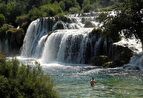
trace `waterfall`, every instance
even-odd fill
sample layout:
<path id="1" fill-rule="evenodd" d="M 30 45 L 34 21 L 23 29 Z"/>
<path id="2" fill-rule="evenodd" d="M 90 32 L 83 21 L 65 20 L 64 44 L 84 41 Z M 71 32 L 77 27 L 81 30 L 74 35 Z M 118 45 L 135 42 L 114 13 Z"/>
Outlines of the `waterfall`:
<path id="1" fill-rule="evenodd" d="M 82 64 L 89 63 L 92 57 L 96 56 L 98 51 L 100 51 L 102 48 L 104 44 L 105 43 L 103 38 L 99 35 L 101 34 L 90 34 L 94 27 L 98 28 L 99 24 L 96 20 L 97 15 L 90 17 L 92 16 L 85 15 L 87 16 L 77 16 L 75 17 L 71 16 L 67 16 L 70 21 L 64 21 L 50 17 L 51 18 L 44 18 L 38 19 L 34 21 L 29 25 L 24 41 L 21 52 L 21 56 L 24 57 L 32 57 L 40 59 L 42 63 L 58 62 L 69 63 L 78 63 Z M 88 26 L 88 22 L 89 24 L 91 26 Z"/>
<path id="2" fill-rule="evenodd" d="M 8 55 L 9 54 L 9 50 L 8 39 L 4 39 L 6 40 L 0 40 L 0 52 L 2 52 Z"/>
<path id="3" fill-rule="evenodd" d="M 29 26 L 27 30 L 26 35 L 24 39 L 23 45 L 22 47 L 21 56 L 26 57 L 35 57 L 37 53 L 35 53 L 39 50 L 35 48 L 37 47 L 38 48 L 39 48 L 39 44 L 40 44 L 39 40 L 44 40 L 40 38 L 42 38 L 42 37 L 48 34 L 49 34 L 49 31 L 50 33 L 53 29 L 58 28 L 57 25 L 59 22 L 56 23 L 55 19 L 53 18 L 41 18 L 43 19 L 38 19 L 32 22 Z M 63 27 L 64 30 L 66 28 L 64 23 L 62 23 Z M 39 56 L 38 54 L 37 56 Z"/>
<path id="4" fill-rule="evenodd" d="M 40 39 L 36 48 L 36 50 L 34 56 L 36 58 L 42 57 L 41 56 L 41 52 L 42 54 L 43 49 L 47 36 L 48 35 L 43 35 L 45 36 L 41 37 L 41 39 Z"/>
<path id="5" fill-rule="evenodd" d="M 53 31 L 57 29 L 67 29 L 67 28 L 66 24 L 62 21 L 57 21 L 59 22 L 56 22 L 52 28 L 52 32 Z"/>
<path id="6" fill-rule="evenodd" d="M 126 38 L 124 34 L 122 32 L 121 34 L 121 38 L 122 36 L 121 41 L 115 43 L 113 44 L 124 46 L 122 47 L 127 47 L 133 51 L 134 53 L 138 53 L 142 52 L 142 45 L 140 39 L 138 39 L 134 36 L 136 35 L 132 35 L 130 38 Z"/>
<path id="7" fill-rule="evenodd" d="M 143 70 L 143 53 L 138 53 L 140 54 L 134 54 L 133 58 L 132 56 L 130 62 L 128 64 L 124 65 L 124 68 L 127 69 L 142 70 Z"/>
<path id="8" fill-rule="evenodd" d="M 84 62 L 86 58 L 83 57 L 85 57 L 85 53 L 87 45 L 88 41 L 89 43 L 88 37 L 89 31 L 90 33 L 93 28 L 82 28 L 84 29 L 79 29 L 63 30 L 58 30 L 51 34 L 48 38 L 45 44 L 45 46 L 43 51 L 42 58 L 41 57 L 42 62 L 46 63 L 56 61 L 68 63 L 86 63 Z"/>
<path id="9" fill-rule="evenodd" d="M 60 20 L 53 17 L 48 17 L 50 18 L 44 18 L 38 19 L 32 22 L 31 23 L 28 28 L 26 34 L 25 39 L 24 37 L 23 45 L 21 49 L 21 56 L 24 57 L 41 57 L 39 56 L 43 53 L 40 54 L 39 52 L 43 52 L 38 50 L 43 49 L 38 47 L 45 46 L 42 44 L 46 44 L 42 42 L 44 39 L 44 38 L 42 39 L 43 36 L 47 35 L 48 38 L 48 35 L 56 30 L 61 29 L 77 29 L 84 28 L 85 23 L 82 23 L 82 18 L 84 17 L 68 17 L 70 20 L 70 22 L 64 22 Z M 90 19 L 90 17 L 89 17 L 85 19 Z"/>
<path id="10" fill-rule="evenodd" d="M 37 45 L 37 41 L 44 35 L 49 31 L 45 28 L 44 27 L 46 24 L 41 21 L 39 20 L 41 19 L 36 19 L 38 20 L 33 21 L 28 28 L 26 35 L 24 39 L 24 44 L 23 44 L 21 56 L 29 57 L 33 55 L 32 54 L 34 53 L 35 48 Z"/>

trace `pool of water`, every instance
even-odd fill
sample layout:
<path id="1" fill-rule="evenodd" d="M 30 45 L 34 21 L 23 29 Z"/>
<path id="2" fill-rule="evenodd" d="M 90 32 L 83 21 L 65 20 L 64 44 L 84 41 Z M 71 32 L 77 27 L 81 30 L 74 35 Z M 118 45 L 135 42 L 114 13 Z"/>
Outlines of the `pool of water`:
<path id="1" fill-rule="evenodd" d="M 87 65 L 64 64 L 52 63 L 50 64 L 41 64 L 42 67 L 45 72 L 45 74 L 49 74 L 52 78 L 54 81 L 55 86 L 54 88 L 59 94 L 61 98 L 143 98 L 143 73 L 142 71 L 130 70 L 124 70 L 123 68 L 105 69 L 100 68 Z M 95 87 L 91 87 L 90 85 L 90 81 L 92 77 L 94 77 L 97 83 L 96 83 Z M 29 60 L 23 60 L 21 61 L 27 62 L 32 61 L 31 59 Z"/>

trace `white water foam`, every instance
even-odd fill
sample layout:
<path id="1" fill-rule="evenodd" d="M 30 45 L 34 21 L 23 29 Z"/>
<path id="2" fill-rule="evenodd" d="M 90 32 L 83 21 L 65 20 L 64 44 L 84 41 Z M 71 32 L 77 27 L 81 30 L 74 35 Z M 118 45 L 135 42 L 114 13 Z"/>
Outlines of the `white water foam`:
<path id="1" fill-rule="evenodd" d="M 121 37 L 123 37 L 120 39 L 122 40 L 116 43 L 113 44 L 124 46 L 122 47 L 127 47 L 133 51 L 134 53 L 138 53 L 142 52 L 142 45 L 140 40 L 134 37 L 136 36 L 132 35 L 130 38 L 126 38 L 123 33 L 122 35 L 121 33 Z"/>
<path id="2" fill-rule="evenodd" d="M 72 62 L 73 59 L 77 60 L 76 62 L 78 63 L 83 60 L 82 59 L 81 57 L 84 57 L 84 52 L 80 50 L 82 50 L 88 46 L 83 44 L 87 44 L 87 37 L 89 33 L 90 32 L 91 32 L 93 28 L 82 28 L 84 29 L 79 29 L 63 30 L 58 30 L 51 34 L 48 38 L 45 44 L 45 46 L 42 56 L 42 62 L 48 62 L 46 63 L 53 61 L 68 62 Z"/>

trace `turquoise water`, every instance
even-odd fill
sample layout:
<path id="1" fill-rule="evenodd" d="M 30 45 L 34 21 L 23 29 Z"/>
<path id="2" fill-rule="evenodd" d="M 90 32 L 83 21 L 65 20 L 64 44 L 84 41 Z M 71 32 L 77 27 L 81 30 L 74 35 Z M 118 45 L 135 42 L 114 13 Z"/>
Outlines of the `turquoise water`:
<path id="1" fill-rule="evenodd" d="M 132 70 L 124 70 L 123 68 L 105 69 L 100 68 L 87 65 L 82 65 L 60 64 L 54 63 L 52 64 L 41 64 L 42 67 L 45 72 L 45 74 L 49 74 L 53 80 L 55 85 L 54 89 L 59 93 L 60 97 L 61 98 L 143 98 L 143 73 L 142 71 Z M 96 84 L 94 88 L 91 87 L 89 83 L 92 77 L 94 77 L 97 83 Z M 34 64 L 32 60 L 33 59 L 23 59 L 21 60 L 23 63 L 30 64 Z"/>
<path id="2" fill-rule="evenodd" d="M 107 69 L 103 69 L 95 67 L 93 67 L 85 65 L 78 65 L 80 66 L 74 65 L 63 65 L 63 66 L 56 64 L 49 64 L 49 65 L 44 67 L 45 72 L 51 75 L 54 81 L 55 87 L 61 97 L 62 98 L 143 98 L 143 76 L 142 72 L 133 70 L 128 71 L 121 69 L 123 68 Z M 94 88 L 90 87 L 90 81 L 91 77 L 94 77 L 96 81 L 97 82 L 95 87 Z"/>

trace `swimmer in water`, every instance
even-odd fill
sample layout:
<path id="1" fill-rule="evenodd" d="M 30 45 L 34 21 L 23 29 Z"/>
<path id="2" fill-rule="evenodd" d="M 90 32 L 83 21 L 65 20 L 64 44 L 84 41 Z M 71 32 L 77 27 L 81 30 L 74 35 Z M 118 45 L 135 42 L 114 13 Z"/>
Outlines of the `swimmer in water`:
<path id="1" fill-rule="evenodd" d="M 94 87 L 96 82 L 94 78 L 92 77 L 91 81 L 90 82 L 91 87 Z"/>

